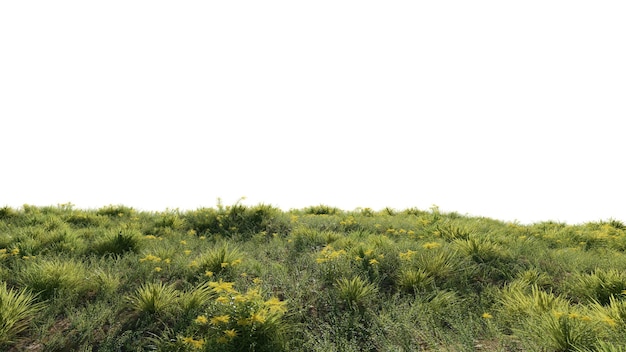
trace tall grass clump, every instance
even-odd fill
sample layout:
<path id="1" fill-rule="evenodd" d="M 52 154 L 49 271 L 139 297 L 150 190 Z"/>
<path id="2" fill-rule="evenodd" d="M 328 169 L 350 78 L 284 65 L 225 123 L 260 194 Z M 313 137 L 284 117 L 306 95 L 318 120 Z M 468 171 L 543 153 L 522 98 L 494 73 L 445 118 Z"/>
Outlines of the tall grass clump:
<path id="1" fill-rule="evenodd" d="M 357 276 L 350 279 L 346 278 L 337 279 L 336 286 L 339 298 L 345 302 L 350 307 L 362 309 L 368 306 L 371 300 L 375 295 L 377 291 L 377 287 L 373 284 Z"/>
<path id="2" fill-rule="evenodd" d="M 243 262 L 244 254 L 238 247 L 229 245 L 228 243 L 222 243 L 199 255 L 199 256 L 193 263 L 199 269 L 200 273 L 206 276 L 218 275 L 220 274 L 224 275 L 233 274 L 236 272 L 238 266 Z"/>
<path id="3" fill-rule="evenodd" d="M 506 325 L 510 326 L 515 335 L 527 344 L 529 348 L 546 348 L 551 351 L 570 352 L 578 349 L 591 347 L 598 339 L 601 332 L 598 328 L 598 322 L 591 317 L 587 312 L 571 305 L 567 300 L 552 293 L 544 291 L 534 284 L 528 289 L 520 285 L 510 285 L 504 290 L 500 299 L 501 308 L 500 318 Z"/>
<path id="4" fill-rule="evenodd" d="M 578 300 L 586 302 L 598 302 L 604 305 L 609 304 L 611 297 L 621 296 L 626 290 L 626 273 L 613 269 L 604 270 L 599 268 L 588 274 L 580 273 L 576 273 L 568 282 L 569 289 L 573 297 Z"/>
<path id="5" fill-rule="evenodd" d="M 179 292 L 175 289 L 173 285 L 158 282 L 154 283 L 146 283 L 141 285 L 134 293 L 127 297 L 127 300 L 131 308 L 138 313 L 148 315 L 166 315 L 174 312 L 179 308 L 178 304 Z"/>
<path id="6" fill-rule="evenodd" d="M 44 307 L 43 303 L 36 302 L 36 296 L 28 292 L 26 289 L 18 290 L 9 289 L 4 281 L 0 285 L 0 346 L 4 346 L 8 344 L 16 342 L 20 334 L 28 328 L 30 322 L 39 311 Z"/>
<path id="7" fill-rule="evenodd" d="M 127 252 L 138 253 L 141 248 L 141 234 L 135 230 L 121 230 L 117 231 L 113 230 L 108 232 L 105 236 L 97 241 L 93 247 L 93 252 L 99 255 L 120 255 Z"/>
<path id="8" fill-rule="evenodd" d="M 17 274 L 17 281 L 24 286 L 39 294 L 42 299 L 49 299 L 55 297 L 79 297 L 86 298 L 88 293 L 98 290 L 97 281 L 91 279 L 91 275 L 83 263 L 74 260 L 52 259 L 45 259 L 31 262 L 21 267 Z"/>

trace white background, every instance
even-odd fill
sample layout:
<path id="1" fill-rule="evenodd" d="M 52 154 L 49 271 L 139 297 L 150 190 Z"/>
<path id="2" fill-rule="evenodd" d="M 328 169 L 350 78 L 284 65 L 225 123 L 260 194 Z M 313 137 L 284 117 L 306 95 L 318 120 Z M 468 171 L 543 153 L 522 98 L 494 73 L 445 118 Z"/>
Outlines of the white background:
<path id="1" fill-rule="evenodd" d="M 436 203 L 442 210 L 524 223 L 551 220 L 573 223 L 626 218 L 623 153 L 625 149 L 623 122 L 626 116 L 626 6 L 623 1 L 226 1 L 112 1 L 1 1 L 0 6 L 0 205 L 53 205 L 70 202 L 83 209 L 121 203 L 141 210 L 190 209 L 215 206 L 218 196 L 228 205 L 246 195 L 245 205 L 269 204 L 285 209 L 325 204 L 351 210 L 357 207 L 427 208 Z"/>

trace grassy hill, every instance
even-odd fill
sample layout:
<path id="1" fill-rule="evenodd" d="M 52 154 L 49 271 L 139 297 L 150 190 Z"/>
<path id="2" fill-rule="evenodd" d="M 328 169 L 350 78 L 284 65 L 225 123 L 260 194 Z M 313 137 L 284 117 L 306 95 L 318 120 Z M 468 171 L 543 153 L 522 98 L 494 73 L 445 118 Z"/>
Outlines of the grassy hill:
<path id="1" fill-rule="evenodd" d="M 239 204 L 186 211 L 142 212 L 122 205 L 90 210 L 75 209 L 68 204 L 48 207 L 0 208 L 0 349 L 10 351 L 476 351 L 625 351 L 626 341 L 626 225 L 615 220 L 573 225 L 549 222 L 523 225 L 441 212 L 436 208 L 374 211 L 368 208 L 346 211 L 323 205 L 285 212 L 267 205 L 245 206 Z"/>

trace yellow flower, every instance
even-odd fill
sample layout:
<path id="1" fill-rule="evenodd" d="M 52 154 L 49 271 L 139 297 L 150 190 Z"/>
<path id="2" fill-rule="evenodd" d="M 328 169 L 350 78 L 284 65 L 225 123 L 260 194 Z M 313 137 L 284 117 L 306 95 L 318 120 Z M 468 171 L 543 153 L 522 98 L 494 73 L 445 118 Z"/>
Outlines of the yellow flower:
<path id="1" fill-rule="evenodd" d="M 405 260 L 410 260 L 414 254 L 418 253 L 416 252 L 411 250 L 407 250 L 407 252 L 401 253 L 399 253 L 399 255 L 400 259 Z"/>
<path id="2" fill-rule="evenodd" d="M 224 296 L 220 296 L 216 298 L 216 302 L 223 304 L 226 304 L 230 302 L 230 299 L 228 297 Z"/>
<path id="3" fill-rule="evenodd" d="M 494 317 L 489 313 L 486 312 L 482 314 L 482 318 L 487 319 L 491 319 Z"/>
<path id="4" fill-rule="evenodd" d="M 555 318 L 559 319 L 560 318 L 564 315 L 564 313 L 559 311 L 554 311 L 552 312 L 555 317 Z"/>
<path id="5" fill-rule="evenodd" d="M 184 339 L 183 337 L 183 342 L 189 345 L 191 345 L 191 347 L 195 349 L 199 349 L 203 347 L 204 343 L 205 343 L 203 339 L 197 340 L 195 340 L 191 337 L 185 337 Z"/>
<path id="6" fill-rule="evenodd" d="M 616 321 L 613 319 L 609 317 L 605 317 L 601 320 L 607 324 L 612 327 L 616 326 Z"/>
<path id="7" fill-rule="evenodd" d="M 189 265 L 187 266 L 191 268 L 198 267 L 199 267 L 199 263 L 195 260 L 191 261 Z"/>
<path id="8" fill-rule="evenodd" d="M 165 262 L 163 263 L 170 264 L 171 263 L 171 259 L 169 258 L 167 258 L 163 260 Z"/>
<path id="9" fill-rule="evenodd" d="M 228 323 L 230 319 L 230 316 L 228 315 L 222 315 L 220 316 L 216 316 L 210 319 L 210 323 L 213 325 L 218 325 L 221 323 Z"/>
<path id="10" fill-rule="evenodd" d="M 224 331 L 225 336 L 231 339 L 237 336 L 237 334 L 236 330 L 232 329 L 229 329 Z"/>
<path id="11" fill-rule="evenodd" d="M 248 289 L 245 295 L 248 299 L 252 300 L 261 298 L 261 296 L 258 288 L 251 288 L 253 289 Z"/>
<path id="12" fill-rule="evenodd" d="M 422 247 L 426 249 L 432 249 L 437 248 L 441 246 L 438 242 L 428 242 L 422 245 Z"/>
<path id="13" fill-rule="evenodd" d="M 285 313 L 287 310 L 285 306 L 287 302 L 281 301 L 276 297 L 272 297 L 267 301 L 265 303 L 271 313 Z"/>
<path id="14" fill-rule="evenodd" d="M 155 272 L 159 272 L 163 270 L 162 269 L 161 267 L 155 267 L 154 270 Z"/>
<path id="15" fill-rule="evenodd" d="M 186 255 L 190 255 L 192 251 L 190 250 L 184 250 L 184 254 Z"/>
<path id="16" fill-rule="evenodd" d="M 193 321 L 198 324 L 203 325 L 208 323 L 208 320 L 206 316 L 204 315 L 200 315 Z"/>
<path id="17" fill-rule="evenodd" d="M 237 259 L 230 263 L 231 266 L 235 266 L 241 263 L 242 261 L 241 259 Z"/>
<path id="18" fill-rule="evenodd" d="M 257 277 L 258 278 L 255 278 L 252 280 L 254 284 L 258 285 L 258 284 L 262 283 L 263 280 Z"/>
<path id="19" fill-rule="evenodd" d="M 186 245 L 187 244 L 186 240 L 181 240 L 180 243 L 182 245 Z"/>
<path id="20" fill-rule="evenodd" d="M 143 258 L 139 259 L 140 262 L 149 261 L 156 262 L 160 262 L 161 260 L 161 258 L 160 257 L 149 254 Z"/>
<path id="21" fill-rule="evenodd" d="M 263 323 L 266 321 L 266 317 L 264 313 L 265 312 L 259 311 L 261 312 L 253 313 L 250 317 L 250 321 L 253 323 Z"/>
<path id="22" fill-rule="evenodd" d="M 205 271 L 205 276 L 210 277 L 212 277 L 214 273 L 211 271 Z"/>
<path id="23" fill-rule="evenodd" d="M 226 268 L 229 264 L 230 263 L 224 262 L 222 263 L 221 264 L 221 268 Z"/>
<path id="24" fill-rule="evenodd" d="M 210 282 L 208 286 L 212 287 L 214 292 L 219 293 L 225 292 L 228 293 L 233 293 L 237 291 L 233 289 L 233 287 L 234 283 L 230 282 L 223 282 L 221 278 L 218 282 Z"/>
<path id="25" fill-rule="evenodd" d="M 376 265 L 380 263 L 375 259 L 371 259 L 370 261 L 369 259 L 369 264 L 372 265 Z"/>
<path id="26" fill-rule="evenodd" d="M 145 235 L 144 238 L 149 239 L 156 239 L 156 236 L 152 235 Z"/>

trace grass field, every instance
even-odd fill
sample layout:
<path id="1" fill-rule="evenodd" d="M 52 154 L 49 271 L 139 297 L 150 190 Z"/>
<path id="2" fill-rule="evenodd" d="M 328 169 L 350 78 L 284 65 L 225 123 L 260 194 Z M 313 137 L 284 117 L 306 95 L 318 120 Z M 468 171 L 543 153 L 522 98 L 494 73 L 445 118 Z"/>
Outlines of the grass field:
<path id="1" fill-rule="evenodd" d="M 0 351 L 495 351 L 626 351 L 626 227 L 621 221 L 609 220 L 576 225 L 547 222 L 525 225 L 441 212 L 435 206 L 427 210 L 361 209 L 346 211 L 322 205 L 287 212 L 267 205 L 245 206 L 238 203 L 228 206 L 218 203 L 216 207 L 185 211 L 142 212 L 126 206 L 110 206 L 93 210 L 76 209 L 70 204 L 45 207 L 0 208 Z"/>

